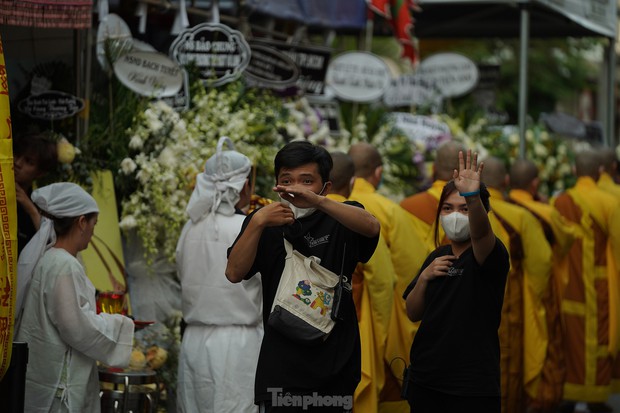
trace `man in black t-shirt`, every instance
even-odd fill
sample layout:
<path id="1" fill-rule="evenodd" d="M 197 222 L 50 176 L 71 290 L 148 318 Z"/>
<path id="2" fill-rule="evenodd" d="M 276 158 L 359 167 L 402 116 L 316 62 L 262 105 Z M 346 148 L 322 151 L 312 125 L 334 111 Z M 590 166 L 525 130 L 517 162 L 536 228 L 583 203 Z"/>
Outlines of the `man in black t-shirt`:
<path id="1" fill-rule="evenodd" d="M 239 236 L 229 251 L 226 275 L 231 282 L 238 282 L 260 271 L 263 288 L 263 308 L 265 331 L 256 372 L 255 401 L 264 412 L 350 411 L 352 407 L 353 393 L 360 378 L 360 350 L 358 326 L 353 302 L 350 298 L 341 304 L 347 306 L 345 319 L 337 322 L 327 339 L 319 344 L 300 344 L 279 333 L 267 323 L 282 274 L 286 255 L 284 237 L 302 254 L 320 258 L 320 265 L 337 274 L 343 273 L 349 280 L 358 262 L 365 262 L 372 256 L 378 240 L 380 229 L 378 221 L 357 202 L 337 202 L 323 196 L 330 190 L 329 174 L 332 167 L 332 159 L 327 151 L 306 141 L 288 143 L 275 157 L 276 190 L 282 200 L 263 207 L 246 218 Z"/>

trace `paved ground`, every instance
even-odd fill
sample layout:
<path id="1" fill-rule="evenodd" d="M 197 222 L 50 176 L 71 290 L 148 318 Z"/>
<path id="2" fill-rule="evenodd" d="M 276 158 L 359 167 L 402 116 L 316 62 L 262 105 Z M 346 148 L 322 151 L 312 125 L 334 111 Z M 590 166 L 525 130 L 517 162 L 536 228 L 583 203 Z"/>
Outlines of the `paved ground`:
<path id="1" fill-rule="evenodd" d="M 613 413 L 620 413 L 620 394 L 617 394 L 613 395 L 608 399 L 607 404 L 613 408 Z M 567 407 L 569 406 L 564 406 L 563 408 L 562 406 L 558 409 L 557 413 L 560 413 L 567 412 Z"/>
<path id="2" fill-rule="evenodd" d="M 614 409 L 614 413 L 620 413 L 620 395 L 616 395 L 618 394 L 611 396 L 608 402 Z"/>

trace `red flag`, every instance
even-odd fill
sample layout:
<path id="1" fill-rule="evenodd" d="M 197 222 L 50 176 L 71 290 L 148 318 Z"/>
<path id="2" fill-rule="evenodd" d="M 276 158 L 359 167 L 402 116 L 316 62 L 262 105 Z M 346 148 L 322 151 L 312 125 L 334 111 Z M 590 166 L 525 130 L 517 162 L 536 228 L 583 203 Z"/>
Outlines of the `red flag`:
<path id="1" fill-rule="evenodd" d="M 409 59 L 413 65 L 417 60 L 417 54 L 414 45 L 411 33 L 413 28 L 413 19 L 411 15 L 411 9 L 419 10 L 414 0 L 367 0 L 369 8 L 389 21 L 394 31 L 394 35 L 403 46 L 402 57 Z"/>

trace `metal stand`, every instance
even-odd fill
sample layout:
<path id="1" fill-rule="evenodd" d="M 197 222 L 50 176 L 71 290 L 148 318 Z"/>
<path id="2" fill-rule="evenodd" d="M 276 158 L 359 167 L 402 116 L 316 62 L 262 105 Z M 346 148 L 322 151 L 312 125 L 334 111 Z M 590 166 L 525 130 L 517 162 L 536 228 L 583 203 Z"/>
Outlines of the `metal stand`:
<path id="1" fill-rule="evenodd" d="M 100 391 L 101 405 L 101 413 L 156 413 L 159 395 L 159 383 L 155 371 L 151 370 L 141 370 L 137 371 L 106 368 L 101 367 L 99 370 L 99 379 L 101 384 L 106 383 L 112 384 L 112 389 L 104 388 Z M 147 387 L 148 384 L 156 384 L 154 389 Z"/>

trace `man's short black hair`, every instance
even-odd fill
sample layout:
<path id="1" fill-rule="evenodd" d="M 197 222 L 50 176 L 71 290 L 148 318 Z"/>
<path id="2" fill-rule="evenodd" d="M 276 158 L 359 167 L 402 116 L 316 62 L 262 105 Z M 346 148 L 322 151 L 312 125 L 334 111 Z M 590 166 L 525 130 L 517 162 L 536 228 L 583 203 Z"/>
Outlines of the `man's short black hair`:
<path id="1" fill-rule="evenodd" d="M 317 163 L 318 171 L 324 183 L 329 181 L 329 175 L 333 166 L 333 162 L 330 154 L 325 148 L 313 144 L 308 141 L 296 141 L 286 144 L 276 155 L 274 161 L 275 176 L 277 181 L 281 168 L 294 168 L 311 163 Z"/>

